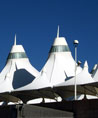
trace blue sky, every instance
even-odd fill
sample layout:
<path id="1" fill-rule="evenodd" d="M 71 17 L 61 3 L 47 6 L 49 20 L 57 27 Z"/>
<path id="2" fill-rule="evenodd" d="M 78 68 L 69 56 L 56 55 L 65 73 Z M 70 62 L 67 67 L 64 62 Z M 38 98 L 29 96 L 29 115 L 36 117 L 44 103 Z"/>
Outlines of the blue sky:
<path id="1" fill-rule="evenodd" d="M 21 44 L 23 45 L 32 65 L 39 70 L 43 67 L 47 59 L 50 48 L 56 36 L 57 28 L 58 24 L 60 27 L 60 36 L 66 37 L 66 39 L 68 43 L 73 56 L 74 56 L 74 51 L 73 40 L 79 40 L 78 53 L 78 58 L 82 63 L 82 67 L 84 62 L 87 59 L 90 71 L 94 65 L 94 64 L 98 62 L 98 9 L 98 0 L 0 0 L 0 71 L 2 70 L 5 64 L 6 60 L 7 57 L 12 45 L 13 45 L 15 33 L 16 33 L 17 39 L 17 44 Z"/>

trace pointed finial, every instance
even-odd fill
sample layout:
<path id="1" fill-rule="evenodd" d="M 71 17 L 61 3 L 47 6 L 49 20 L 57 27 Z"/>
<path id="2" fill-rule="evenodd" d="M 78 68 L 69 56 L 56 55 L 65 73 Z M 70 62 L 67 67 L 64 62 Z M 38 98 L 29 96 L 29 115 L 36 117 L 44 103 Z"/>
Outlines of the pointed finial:
<path id="1" fill-rule="evenodd" d="M 16 45 L 16 35 L 15 33 L 14 45 Z"/>
<path id="2" fill-rule="evenodd" d="M 58 39 L 59 36 L 59 26 L 58 24 L 57 36 Z"/>
<path id="3" fill-rule="evenodd" d="M 87 69 L 88 71 L 88 65 L 87 61 L 85 61 L 83 69 Z"/>

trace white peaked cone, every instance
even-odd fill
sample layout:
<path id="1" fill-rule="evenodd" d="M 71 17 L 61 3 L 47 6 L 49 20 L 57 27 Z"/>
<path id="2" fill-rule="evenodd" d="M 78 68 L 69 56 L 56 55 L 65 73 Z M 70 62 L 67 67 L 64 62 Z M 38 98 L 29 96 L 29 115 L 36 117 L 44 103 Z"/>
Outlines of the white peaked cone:
<path id="1" fill-rule="evenodd" d="M 87 61 L 85 61 L 83 69 L 86 69 L 88 72 L 88 65 Z"/>
<path id="2" fill-rule="evenodd" d="M 65 81 L 66 77 L 67 74 L 68 77 L 73 76 L 74 76 L 75 70 L 75 62 L 73 58 L 70 50 L 67 43 L 65 38 L 63 37 L 59 37 L 59 27 L 58 25 L 57 36 L 54 41 L 53 45 L 52 45 L 50 50 L 48 59 L 46 63 L 43 68 L 47 69 L 46 70 L 47 77 L 50 83 L 54 85 L 57 84 L 58 84 Z M 81 70 L 81 67 L 77 67 L 77 73 L 81 72 L 82 68 Z"/>
<path id="3" fill-rule="evenodd" d="M 0 86 L 0 90 L 2 93 L 1 89 L 2 90 L 1 88 L 3 87 L 3 92 L 6 91 L 11 91 L 11 90 L 19 88 L 24 86 L 32 82 L 35 78 L 36 77 L 40 74 L 39 73 L 30 63 L 28 58 L 22 45 L 16 45 L 16 34 L 15 36 L 14 45 L 12 47 L 7 59 L 6 64 L 4 68 L 0 74 L 0 83 L 3 83 Z M 5 84 L 8 80 L 8 86 Z M 6 90 L 6 86 L 8 88 L 9 86 L 9 89 Z"/>

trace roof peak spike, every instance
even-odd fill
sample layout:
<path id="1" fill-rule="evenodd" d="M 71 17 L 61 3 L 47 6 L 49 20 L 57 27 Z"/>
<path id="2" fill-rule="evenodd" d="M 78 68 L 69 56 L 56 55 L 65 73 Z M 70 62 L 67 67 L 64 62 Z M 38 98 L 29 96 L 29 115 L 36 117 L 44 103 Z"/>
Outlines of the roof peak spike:
<path id="1" fill-rule="evenodd" d="M 88 70 L 88 66 L 87 59 L 84 63 L 84 65 L 83 69 L 87 68 Z"/>
<path id="2" fill-rule="evenodd" d="M 58 24 L 57 34 L 57 38 L 59 38 L 59 26 Z"/>
<path id="3" fill-rule="evenodd" d="M 15 46 L 16 44 L 16 35 L 15 33 L 14 44 Z"/>

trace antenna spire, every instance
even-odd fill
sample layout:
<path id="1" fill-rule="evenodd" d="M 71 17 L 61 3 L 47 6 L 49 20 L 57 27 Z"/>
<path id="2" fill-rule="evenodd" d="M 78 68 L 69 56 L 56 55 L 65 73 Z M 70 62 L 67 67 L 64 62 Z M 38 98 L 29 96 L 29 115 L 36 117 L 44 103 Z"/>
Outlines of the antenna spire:
<path id="1" fill-rule="evenodd" d="M 16 45 L 16 35 L 15 33 L 14 45 Z"/>
<path id="2" fill-rule="evenodd" d="M 59 26 L 58 24 L 57 35 L 57 39 L 59 36 Z"/>

